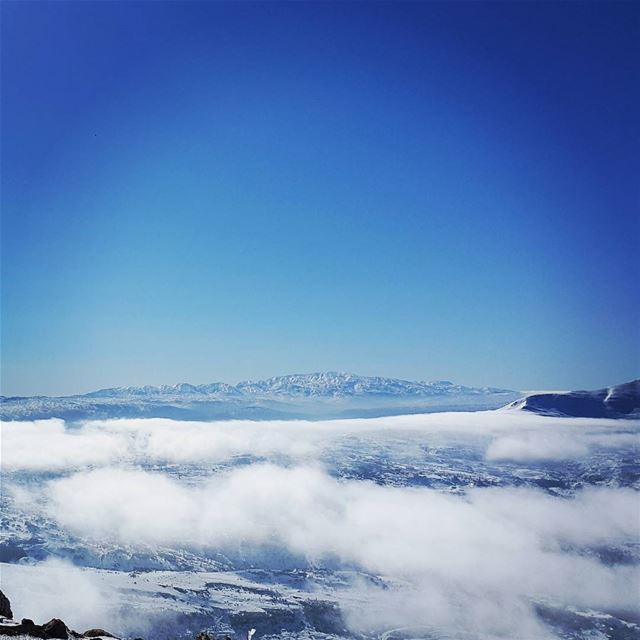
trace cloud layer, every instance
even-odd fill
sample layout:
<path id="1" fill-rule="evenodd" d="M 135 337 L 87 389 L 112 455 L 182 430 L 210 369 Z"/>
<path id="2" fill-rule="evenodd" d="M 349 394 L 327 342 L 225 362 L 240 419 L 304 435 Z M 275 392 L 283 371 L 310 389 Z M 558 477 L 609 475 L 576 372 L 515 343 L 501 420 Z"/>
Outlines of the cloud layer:
<path id="1" fill-rule="evenodd" d="M 640 503 L 637 490 L 618 487 L 586 487 L 562 498 L 525 487 L 467 488 L 464 493 L 444 492 L 424 487 L 389 486 L 360 479 L 337 479 L 318 460 L 338 443 L 355 447 L 384 446 L 399 458 L 426 445 L 470 447 L 491 463 L 578 460 L 604 448 L 637 447 L 637 424 L 600 421 L 558 420 L 498 412 L 322 422 L 276 422 L 178 423 L 167 420 L 98 421 L 72 428 L 59 421 L 5 424 L 2 428 L 2 463 L 9 479 L 7 492 L 36 517 L 47 517 L 75 538 L 133 547 L 141 545 L 236 552 L 241 548 L 253 548 L 256 561 L 269 568 L 274 549 L 289 554 L 304 566 L 341 566 L 384 577 L 397 587 L 385 590 L 366 582 L 353 582 L 343 600 L 348 622 L 355 629 L 427 624 L 492 637 L 545 638 L 550 633 L 536 615 L 532 602 L 544 602 L 599 610 L 638 610 L 637 595 L 630 586 L 640 582 L 637 565 L 602 563 L 598 549 L 638 544 Z M 250 464 L 218 468 L 210 465 L 248 455 Z M 12 482 L 13 473 L 30 471 L 38 482 Z M 53 471 L 44 482 L 38 473 Z"/>
<path id="2" fill-rule="evenodd" d="M 362 481 L 340 481 L 313 467 L 284 468 L 271 465 L 255 465 L 223 473 L 195 487 L 153 472 L 101 468 L 52 481 L 45 487 L 49 514 L 75 535 L 132 545 L 137 544 L 234 549 L 241 545 L 280 547 L 317 565 L 330 561 L 407 581 L 414 586 L 411 597 L 404 596 L 404 614 L 415 623 L 424 620 L 446 626 L 463 624 L 468 630 L 484 626 L 495 633 L 510 634 L 537 629 L 538 621 L 527 603 L 532 599 L 550 600 L 563 604 L 600 609 L 637 607 L 637 596 L 628 587 L 640 580 L 637 567 L 604 565 L 587 552 L 598 545 L 631 543 L 637 540 L 640 505 L 637 492 L 629 489 L 589 488 L 570 499 L 559 499 L 538 491 L 514 488 L 474 489 L 463 496 L 446 494 L 429 489 L 388 487 Z M 395 623 L 394 609 L 386 606 L 385 624 Z M 367 596 L 378 601 L 383 593 Z"/>
<path id="3" fill-rule="evenodd" d="M 621 434 L 621 422 L 608 420 L 553 419 L 520 412 L 493 411 L 470 413 L 450 413 L 332 421 L 249 421 L 181 422 L 165 419 L 91 421 L 79 426 L 68 426 L 61 420 L 25 422 L 6 422 L 1 425 L 2 469 L 6 471 L 78 469 L 87 466 L 105 466 L 125 462 L 135 464 L 164 463 L 200 464 L 221 462 L 240 455 L 269 458 L 286 457 L 296 460 L 311 460 L 348 435 L 368 440 L 387 438 L 413 445 L 435 439 L 463 440 L 482 446 L 488 460 L 562 460 L 585 457 L 593 447 L 639 446 L 638 422 L 624 422 L 626 431 Z"/>

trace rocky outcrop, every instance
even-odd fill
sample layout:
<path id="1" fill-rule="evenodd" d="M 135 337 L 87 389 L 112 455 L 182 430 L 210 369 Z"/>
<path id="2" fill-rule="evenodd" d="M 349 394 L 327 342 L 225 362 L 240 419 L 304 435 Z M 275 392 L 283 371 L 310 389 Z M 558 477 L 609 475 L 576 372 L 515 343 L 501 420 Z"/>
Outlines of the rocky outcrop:
<path id="1" fill-rule="evenodd" d="M 78 635 L 68 629 L 63 621 L 55 618 L 42 625 L 37 625 L 30 619 L 25 618 L 18 624 L 14 623 L 8 624 L 0 624 L 0 634 L 7 636 L 19 636 L 26 635 L 34 638 L 49 639 L 59 639 L 66 640 Z"/>
<path id="2" fill-rule="evenodd" d="M 59 619 L 55 618 L 41 626 L 45 637 L 45 638 L 60 639 L 64 640 L 69 638 L 70 632 L 64 622 Z"/>
<path id="3" fill-rule="evenodd" d="M 2 591 L 0 591 L 0 618 L 4 618 L 11 619 L 13 618 L 13 614 L 11 608 L 9 599 L 6 597 Z"/>
<path id="4" fill-rule="evenodd" d="M 0 590 L 0 635 L 5 637 L 28 636 L 33 638 L 64 640 L 87 637 L 98 638 L 116 638 L 112 634 L 101 629 L 91 629 L 82 634 L 69 629 L 61 619 L 54 618 L 41 625 L 37 625 L 31 619 L 23 618 L 20 623 L 14 621 L 9 599 Z"/>

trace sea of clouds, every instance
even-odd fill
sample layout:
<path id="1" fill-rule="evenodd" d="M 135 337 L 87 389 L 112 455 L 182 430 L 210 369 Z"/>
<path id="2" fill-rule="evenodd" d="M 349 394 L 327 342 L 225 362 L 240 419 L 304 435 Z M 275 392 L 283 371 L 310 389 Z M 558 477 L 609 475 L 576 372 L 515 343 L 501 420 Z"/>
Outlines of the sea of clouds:
<path id="1" fill-rule="evenodd" d="M 536 614 L 535 602 L 603 611 L 638 611 L 639 568 L 635 563 L 604 563 L 596 549 L 637 544 L 640 536 L 640 503 L 638 490 L 606 482 L 599 486 L 582 486 L 562 497 L 532 487 L 469 487 L 461 492 L 445 492 L 426 487 L 385 485 L 364 479 L 343 478 L 326 464 L 326 452 L 335 451 L 337 443 L 377 447 L 382 443 L 400 458 L 431 442 L 473 447 L 488 463 L 558 463 L 583 460 L 593 452 L 638 450 L 640 426 L 637 422 L 546 418 L 517 412 L 497 411 L 314 422 L 292 421 L 176 422 L 164 419 L 96 421 L 74 426 L 55 420 L 2 424 L 3 491 L 25 512 L 50 519 L 74 536 L 126 545 L 158 545 L 175 548 L 236 548 L 240 543 L 258 548 L 280 547 L 312 566 L 341 566 L 384 577 L 398 585 L 394 590 L 355 580 L 342 607 L 352 630 L 422 625 L 471 633 L 476 637 L 540 638 L 555 637 Z M 65 611 L 63 592 L 48 599 L 31 584 L 32 601 L 44 603 L 59 616 Z M 50 575 L 70 574 L 67 583 L 90 580 L 75 568 L 53 560 Z M 96 588 L 82 588 L 91 600 L 85 608 L 95 610 Z M 176 473 L 176 467 L 200 469 L 199 474 Z M 244 464 L 216 467 L 242 457 Z"/>
<path id="2" fill-rule="evenodd" d="M 383 438 L 402 434 L 408 444 L 418 441 L 427 442 L 432 438 L 483 440 L 487 460 L 544 461 L 582 458 L 594 447 L 619 448 L 638 444 L 637 421 L 623 421 L 598 419 L 550 418 L 512 411 L 487 411 L 489 412 L 428 414 L 365 419 L 318 421 L 251 421 L 189 422 L 158 418 L 90 421 L 78 426 L 56 419 L 27 422 L 6 422 L 1 425 L 2 469 L 6 471 L 27 470 L 53 471 L 119 464 L 126 461 L 134 463 L 200 463 L 221 462 L 238 455 L 290 457 L 299 460 L 311 460 L 341 437 Z"/>

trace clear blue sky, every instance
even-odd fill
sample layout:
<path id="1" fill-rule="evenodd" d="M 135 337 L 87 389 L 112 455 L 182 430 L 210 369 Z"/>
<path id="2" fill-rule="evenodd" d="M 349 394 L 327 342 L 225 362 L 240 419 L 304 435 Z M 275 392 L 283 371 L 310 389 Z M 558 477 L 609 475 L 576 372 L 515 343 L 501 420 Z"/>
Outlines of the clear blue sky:
<path id="1" fill-rule="evenodd" d="M 370 3 L 10 2 L 2 3 L 2 390 L 4 394 L 64 394 L 124 384 L 230 381 L 296 372 L 335 370 L 526 389 L 593 387 L 624 381 L 640 374 L 639 211 L 640 3 Z"/>

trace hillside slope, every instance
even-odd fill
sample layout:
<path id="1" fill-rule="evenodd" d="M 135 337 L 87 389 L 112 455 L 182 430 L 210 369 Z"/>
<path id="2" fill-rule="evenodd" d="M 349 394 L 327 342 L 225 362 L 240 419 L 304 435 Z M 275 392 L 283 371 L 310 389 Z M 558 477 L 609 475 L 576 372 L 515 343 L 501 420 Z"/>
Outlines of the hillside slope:
<path id="1" fill-rule="evenodd" d="M 546 393 L 532 394 L 511 403 L 506 408 L 524 410 L 544 415 L 601 418 L 640 418 L 640 379 L 626 383 L 593 391 L 574 391 L 559 393 Z"/>

